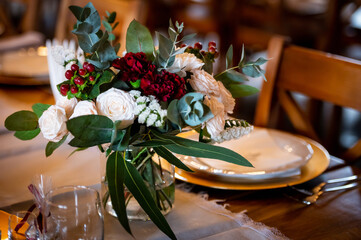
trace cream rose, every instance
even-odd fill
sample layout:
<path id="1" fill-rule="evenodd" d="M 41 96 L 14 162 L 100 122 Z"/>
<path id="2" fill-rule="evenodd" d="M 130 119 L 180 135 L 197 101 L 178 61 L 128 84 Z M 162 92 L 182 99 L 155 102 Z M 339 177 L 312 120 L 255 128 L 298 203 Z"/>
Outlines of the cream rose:
<path id="1" fill-rule="evenodd" d="M 210 109 L 214 116 L 214 117 L 207 121 L 206 124 L 207 130 L 208 132 L 211 136 L 211 138 L 216 138 L 224 129 L 225 124 L 225 120 L 224 105 L 217 100 L 217 98 L 213 97 L 207 98 L 209 97 L 205 97 L 204 102 L 204 104 L 208 106 Z"/>
<path id="2" fill-rule="evenodd" d="M 133 123 L 135 116 L 134 111 L 136 107 L 136 102 L 132 95 L 124 91 L 112 88 L 107 91 L 99 95 L 98 95 L 96 103 L 97 108 L 99 115 L 104 115 L 108 117 L 114 121 L 121 120 L 120 128 L 125 128 Z"/>
<path id="3" fill-rule="evenodd" d="M 219 87 L 217 82 L 213 77 L 213 76 L 203 70 L 192 70 L 191 72 L 193 73 L 190 79 L 189 78 L 189 82 L 192 88 L 197 92 L 199 92 L 206 95 L 212 95 L 219 96 L 220 92 L 219 91 Z"/>
<path id="4" fill-rule="evenodd" d="M 229 91 L 229 90 L 225 88 L 222 82 L 218 81 L 219 90 L 220 96 L 219 94 L 218 100 L 223 104 L 225 109 L 224 108 L 225 112 L 232 114 L 235 106 L 235 100 L 232 96 L 232 95 Z"/>
<path id="5" fill-rule="evenodd" d="M 193 54 L 189 53 L 184 53 L 176 55 L 175 60 L 172 66 L 168 68 L 168 71 L 173 72 L 180 76 L 181 77 L 185 77 L 187 71 L 195 70 L 199 70 L 204 64 L 203 61 L 202 61 Z M 176 71 L 179 70 L 181 71 Z"/>
<path id="6" fill-rule="evenodd" d="M 70 119 L 81 116 L 86 115 L 97 115 L 98 113 L 94 102 L 92 101 L 80 101 L 75 107 L 73 113 L 69 119 Z"/>
<path id="7" fill-rule="evenodd" d="M 63 108 L 65 110 L 67 118 L 69 118 L 73 113 L 74 109 L 78 102 L 76 98 L 73 98 L 69 99 L 65 97 L 62 96 L 61 98 L 56 101 L 56 105 Z"/>
<path id="8" fill-rule="evenodd" d="M 68 132 L 66 125 L 67 118 L 66 115 L 65 109 L 56 105 L 52 105 L 45 111 L 43 113 L 38 122 L 39 122 L 39 127 L 43 135 L 47 140 L 55 142 L 59 142 Z"/>

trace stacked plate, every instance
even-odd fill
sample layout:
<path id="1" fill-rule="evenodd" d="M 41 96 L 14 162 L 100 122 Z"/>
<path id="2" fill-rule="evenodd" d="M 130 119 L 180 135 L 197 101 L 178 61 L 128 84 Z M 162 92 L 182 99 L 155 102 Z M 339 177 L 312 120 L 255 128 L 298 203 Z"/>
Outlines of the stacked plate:
<path id="1" fill-rule="evenodd" d="M 326 169 L 329 159 L 328 154 L 324 148 L 311 140 L 280 131 L 261 128 L 256 128 L 253 132 L 248 135 L 236 140 L 227 141 L 216 145 L 230 149 L 238 153 L 247 159 L 254 167 L 245 167 L 218 160 L 177 155 L 184 163 L 195 172 L 191 174 L 177 169 L 177 178 L 186 181 L 202 185 L 213 187 L 233 189 L 245 189 L 241 186 L 254 186 L 258 189 L 271 188 L 290 185 L 296 183 L 300 183 L 299 180 L 309 180 L 310 175 L 320 174 Z M 198 136 L 197 132 L 192 132 L 182 133 L 181 136 L 197 141 Z M 313 166 L 316 160 L 322 162 L 316 169 Z M 314 147 L 317 151 L 316 158 L 314 155 Z M 314 173 L 310 172 L 310 168 L 314 169 Z M 312 158 L 314 163 L 309 163 Z M 230 187 L 223 187 L 226 185 Z"/>

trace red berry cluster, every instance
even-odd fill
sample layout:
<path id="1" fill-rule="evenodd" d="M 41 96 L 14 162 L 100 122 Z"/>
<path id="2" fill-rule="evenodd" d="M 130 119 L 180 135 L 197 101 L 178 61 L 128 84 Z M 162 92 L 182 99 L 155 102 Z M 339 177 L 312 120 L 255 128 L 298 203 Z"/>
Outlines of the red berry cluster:
<path id="1" fill-rule="evenodd" d="M 84 62 L 83 67 L 81 70 L 77 64 L 73 64 L 71 65 L 71 69 L 66 71 L 65 73 L 65 77 L 68 81 L 60 86 L 60 92 L 63 96 L 67 96 L 69 89 L 72 94 L 75 94 L 79 92 L 79 89 L 84 89 L 84 84 L 92 83 L 95 81 L 96 77 L 95 67 L 94 65 L 87 62 Z"/>
<path id="2" fill-rule="evenodd" d="M 208 58 L 212 60 L 212 61 L 219 56 L 219 52 L 217 50 L 216 46 L 216 42 L 212 41 L 211 40 L 208 44 L 208 51 L 202 50 L 203 47 L 202 43 L 198 42 L 195 43 L 193 47 L 192 46 L 188 46 L 185 51 L 185 52 L 192 53 L 201 59 L 206 58 Z M 181 47 L 185 47 L 187 46 L 186 44 L 182 44 Z"/>

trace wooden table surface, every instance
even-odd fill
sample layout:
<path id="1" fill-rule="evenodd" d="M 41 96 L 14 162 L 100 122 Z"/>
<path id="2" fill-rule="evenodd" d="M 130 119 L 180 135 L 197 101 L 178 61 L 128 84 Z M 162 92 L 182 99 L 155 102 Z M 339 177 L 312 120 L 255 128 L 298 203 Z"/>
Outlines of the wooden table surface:
<path id="1" fill-rule="evenodd" d="M 295 201 L 285 196 L 286 189 L 281 189 L 250 191 L 218 190 L 194 185 L 193 192 L 204 191 L 208 193 L 211 199 L 227 199 L 223 204 L 227 204 L 230 211 L 237 212 L 247 209 L 247 215 L 253 220 L 275 228 L 291 239 L 361 239 L 361 188 L 326 193 L 321 196 L 317 203 L 309 206 L 303 204 Z M 1 100 L 0 105 L 14 104 L 15 101 L 17 106 L 26 106 L 29 110 L 32 104 L 39 102 L 52 104 L 54 101 L 51 94 L 50 88 L 44 87 L 11 87 L 0 84 L 0 94 Z M 325 173 L 313 180 L 298 186 L 305 188 L 311 188 L 322 181 L 328 179 L 348 176 L 354 174 L 361 174 L 361 168 L 354 166 L 346 166 L 341 168 L 333 167 L 340 164 L 339 160 L 332 160 L 329 168 Z M 9 113 L 2 111 L 1 118 L 1 126 L 3 126 L 4 115 Z M 5 98 L 12 99 L 12 101 L 4 102 Z"/>

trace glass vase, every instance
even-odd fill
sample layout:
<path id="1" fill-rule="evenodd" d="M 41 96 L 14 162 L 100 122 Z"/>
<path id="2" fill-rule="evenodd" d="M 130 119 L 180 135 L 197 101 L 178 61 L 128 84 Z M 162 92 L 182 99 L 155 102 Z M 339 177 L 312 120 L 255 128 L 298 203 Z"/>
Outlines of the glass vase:
<path id="1" fill-rule="evenodd" d="M 135 166 L 142 177 L 156 204 L 162 213 L 165 215 L 170 212 L 173 206 L 175 195 L 175 189 L 174 166 L 170 164 L 165 160 L 157 155 L 153 151 L 143 147 L 128 147 L 128 149 L 123 153 L 126 160 L 130 162 Z M 145 221 L 150 219 L 148 216 L 128 189 L 124 185 L 124 192 L 127 215 L 129 220 L 141 220 Z M 101 155 L 102 177 L 101 181 L 102 185 L 101 193 L 102 195 L 102 203 L 105 211 L 117 218 L 117 216 L 112 206 L 112 203 L 109 194 L 105 171 L 107 158 L 104 153 Z"/>

